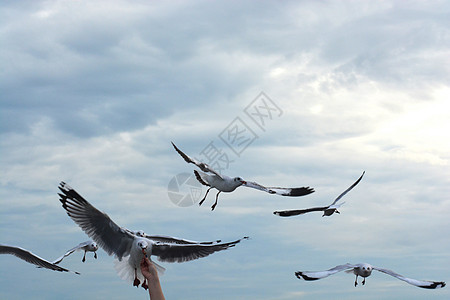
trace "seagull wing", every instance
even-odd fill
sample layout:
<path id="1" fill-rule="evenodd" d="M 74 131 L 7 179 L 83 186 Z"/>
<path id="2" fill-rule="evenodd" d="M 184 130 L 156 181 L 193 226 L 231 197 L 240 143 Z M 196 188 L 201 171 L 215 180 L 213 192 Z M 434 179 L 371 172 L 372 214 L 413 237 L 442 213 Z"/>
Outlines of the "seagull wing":
<path id="1" fill-rule="evenodd" d="M 234 241 L 226 243 L 222 243 L 209 245 L 201 244 L 152 244 L 152 255 L 158 256 L 158 259 L 163 262 L 184 262 L 208 256 L 213 253 L 219 251 L 225 250 L 229 248 L 234 246 L 244 239 L 248 239 L 248 237 L 243 237 L 245 238 Z"/>
<path id="2" fill-rule="evenodd" d="M 69 272 L 70 270 L 61 267 L 48 261 L 43 259 L 27 250 L 19 247 L 4 245 L 0 245 L 0 254 L 10 254 L 15 256 L 29 263 L 36 265 L 36 266 L 53 270 L 63 272 Z M 79 274 L 77 271 L 73 273 Z"/>
<path id="3" fill-rule="evenodd" d="M 110 255 L 114 254 L 119 260 L 124 256 L 129 254 L 135 236 L 125 229 L 120 227 L 110 219 L 108 215 L 98 210 L 87 201 L 72 188 L 62 181 L 59 188 L 63 194 L 59 194 L 62 205 L 69 216 L 74 222 L 80 226 L 83 231 L 99 245 Z"/>
<path id="4" fill-rule="evenodd" d="M 272 194 L 276 194 L 284 196 L 293 196 L 291 197 L 302 196 L 307 195 L 314 192 L 314 189 L 309 187 L 293 188 L 271 187 L 266 187 L 255 182 L 248 181 L 244 181 L 243 186 L 244 186 L 260 190 Z"/>
<path id="5" fill-rule="evenodd" d="M 66 257 L 88 245 L 93 242 L 91 241 L 88 241 L 81 243 L 78 245 L 69 250 L 63 255 L 51 263 L 57 264 L 59 263 Z"/>
<path id="6" fill-rule="evenodd" d="M 302 271 L 295 272 L 296 277 L 300 279 L 303 279 L 308 281 L 312 281 L 324 278 L 339 272 L 346 270 L 351 269 L 355 267 L 355 265 L 347 263 L 348 264 L 340 265 L 325 271 L 310 271 L 300 272 Z"/>
<path id="7" fill-rule="evenodd" d="M 171 142 L 174 148 L 183 158 L 187 163 L 191 163 L 194 164 L 202 170 L 202 171 L 211 173 L 216 175 L 222 178 L 220 174 L 211 168 L 208 164 L 201 162 L 198 161 L 190 157 L 183 152 L 172 142 Z"/>
<path id="8" fill-rule="evenodd" d="M 365 173 L 365 171 L 364 170 L 362 174 L 357 181 L 353 183 L 353 184 L 337 197 L 334 201 L 330 206 L 335 204 L 338 201 L 347 193 L 357 185 L 361 180 Z"/>
<path id="9" fill-rule="evenodd" d="M 221 242 L 220 240 L 208 242 L 200 242 L 183 239 L 178 238 L 174 237 L 159 235 L 145 235 L 144 237 L 153 241 L 161 243 L 170 244 L 196 244 L 207 245 L 216 244 Z"/>
<path id="10" fill-rule="evenodd" d="M 406 282 L 410 284 L 421 288 L 432 289 L 441 288 L 445 286 L 447 284 L 444 282 L 426 281 L 422 280 L 418 280 L 405 277 L 401 275 L 390 270 L 376 267 L 373 267 L 373 269 L 392 276 L 398 279 Z"/>
<path id="11" fill-rule="evenodd" d="M 279 211 L 275 211 L 274 214 L 279 216 L 286 217 L 298 215 L 316 211 L 323 211 L 330 207 L 328 207 L 328 206 L 326 207 L 317 207 L 305 209 L 297 210 L 289 210 Z"/>

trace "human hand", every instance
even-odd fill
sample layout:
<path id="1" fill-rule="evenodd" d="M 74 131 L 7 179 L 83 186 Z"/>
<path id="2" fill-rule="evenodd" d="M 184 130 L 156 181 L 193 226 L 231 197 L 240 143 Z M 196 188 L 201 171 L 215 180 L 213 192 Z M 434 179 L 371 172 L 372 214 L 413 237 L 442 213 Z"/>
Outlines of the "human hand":
<path id="1" fill-rule="evenodd" d="M 155 266 L 148 258 L 144 256 L 140 263 L 141 272 L 146 279 L 150 281 L 155 278 L 158 279 L 158 274 L 157 270 Z"/>

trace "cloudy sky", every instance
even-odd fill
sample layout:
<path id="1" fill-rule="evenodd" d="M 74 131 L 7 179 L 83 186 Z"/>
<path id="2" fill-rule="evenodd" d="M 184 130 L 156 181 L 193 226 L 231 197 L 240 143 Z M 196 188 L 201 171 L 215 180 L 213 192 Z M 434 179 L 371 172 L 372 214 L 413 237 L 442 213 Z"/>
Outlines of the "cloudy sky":
<path id="1" fill-rule="evenodd" d="M 167 299 L 402 299 L 450 299 L 450 289 L 422 290 L 380 273 L 374 273 L 364 286 L 353 287 L 354 276 L 344 272 L 316 282 L 299 281 L 294 275 L 295 270 L 324 270 L 339 264 L 367 262 L 416 279 L 450 281 L 450 153 L 450 17 L 450 5 L 445 1 L 215 1 L 3 1 L 0 10 L 0 123 L 0 231 L 0 243 L 21 246 L 51 261 L 87 237 L 62 209 L 57 196 L 59 182 L 64 180 L 122 227 L 195 240 L 232 240 L 249 235 L 251 239 L 207 258 L 181 264 L 162 263 L 167 270 L 161 281 Z M 11 256 L 0 256 L 0 299 L 82 299 L 148 299 L 148 294 L 118 278 L 111 258 L 101 249 L 95 261 L 90 254 L 83 265 L 80 252 L 64 260 L 61 266 L 81 272 L 81 276 L 38 269 Z M 222 168 L 222 173 L 273 186 L 312 186 L 317 192 L 301 198 L 285 198 L 241 187 L 232 194 L 221 193 L 216 211 L 210 212 L 215 192 L 199 207 L 199 191 L 181 184 L 185 174 L 192 174 L 193 166 L 185 163 L 169 143 L 173 140 L 184 152 Z M 327 205 L 365 171 L 364 179 L 346 197 L 340 214 L 324 219 L 319 212 L 290 218 L 274 217 L 272 211 Z"/>

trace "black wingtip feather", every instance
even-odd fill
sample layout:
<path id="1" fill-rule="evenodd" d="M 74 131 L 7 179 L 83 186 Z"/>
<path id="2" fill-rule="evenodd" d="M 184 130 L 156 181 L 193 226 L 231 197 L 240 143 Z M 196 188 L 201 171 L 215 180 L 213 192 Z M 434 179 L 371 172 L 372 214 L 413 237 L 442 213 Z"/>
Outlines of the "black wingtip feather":
<path id="1" fill-rule="evenodd" d="M 315 192 L 313 188 L 307 187 L 302 187 L 300 188 L 295 188 L 291 189 L 291 191 L 288 196 L 302 196 L 310 194 L 314 192 Z"/>
<path id="2" fill-rule="evenodd" d="M 202 184 L 209 187 L 210 185 L 203 180 L 198 172 L 199 171 L 194 170 L 194 174 L 195 174 L 197 180 Z"/>
<path id="3" fill-rule="evenodd" d="M 446 286 L 446 283 L 444 282 L 433 282 L 433 284 L 425 286 L 418 286 L 418 287 L 427 289 L 431 289 L 442 288 Z"/>
<path id="4" fill-rule="evenodd" d="M 287 213 L 282 211 L 276 211 L 274 212 L 273 213 L 273 214 L 279 216 L 283 217 L 287 217 L 291 215 Z"/>
<path id="5" fill-rule="evenodd" d="M 307 281 L 311 281 L 318 280 L 318 278 L 315 278 L 309 277 L 303 274 L 303 272 L 295 272 L 295 276 L 300 279 L 306 280 Z"/>

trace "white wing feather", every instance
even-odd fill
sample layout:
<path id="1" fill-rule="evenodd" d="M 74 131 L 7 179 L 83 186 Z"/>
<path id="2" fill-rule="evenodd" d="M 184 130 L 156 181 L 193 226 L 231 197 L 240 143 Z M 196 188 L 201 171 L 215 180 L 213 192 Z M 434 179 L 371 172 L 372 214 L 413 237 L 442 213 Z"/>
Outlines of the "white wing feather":
<path id="1" fill-rule="evenodd" d="M 441 288 L 445 286 L 445 282 L 438 282 L 432 281 L 418 280 L 405 277 L 399 274 L 392 271 L 392 270 L 375 267 L 373 267 L 373 269 L 392 276 L 398 279 L 406 282 L 412 285 L 423 288 L 432 289 Z"/>
<path id="2" fill-rule="evenodd" d="M 325 271 L 306 271 L 302 272 L 300 271 L 295 273 L 295 274 L 299 279 L 303 279 L 309 281 L 311 281 L 321 279 L 345 270 L 353 269 L 355 265 L 347 263 L 348 264 L 340 265 Z"/>

